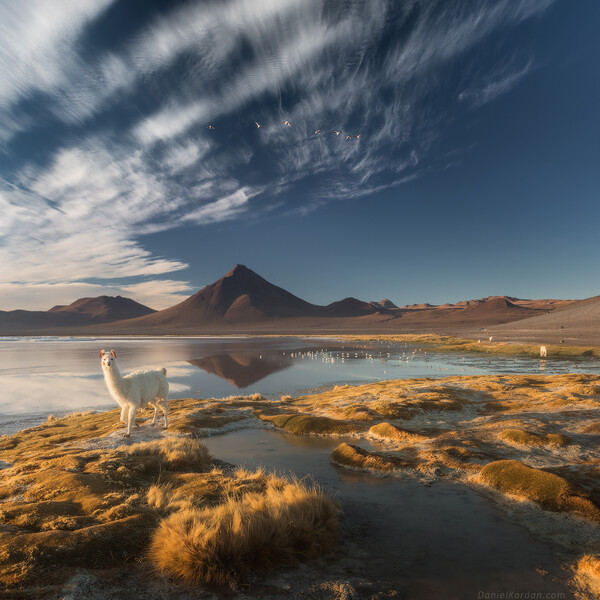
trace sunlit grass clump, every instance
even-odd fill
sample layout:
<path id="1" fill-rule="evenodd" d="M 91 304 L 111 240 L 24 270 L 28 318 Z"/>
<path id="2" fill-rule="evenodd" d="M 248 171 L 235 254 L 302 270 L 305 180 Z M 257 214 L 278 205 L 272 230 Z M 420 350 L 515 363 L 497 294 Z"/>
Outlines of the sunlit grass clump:
<path id="1" fill-rule="evenodd" d="M 575 587 L 575 595 L 578 599 L 585 600 L 589 598 L 600 598 L 600 555 L 591 555 L 587 554 L 582 557 L 574 567 L 575 573 L 572 582 Z"/>
<path id="2" fill-rule="evenodd" d="M 373 426 L 369 430 L 369 434 L 377 438 L 406 444 L 411 444 L 420 442 L 427 439 L 425 436 L 401 429 L 387 422 L 383 422 Z"/>
<path id="3" fill-rule="evenodd" d="M 331 461 L 336 464 L 347 467 L 364 470 L 388 472 L 400 469 L 404 464 L 402 460 L 396 457 L 387 456 L 373 453 L 354 445 L 343 443 L 336 447 L 330 456 Z"/>
<path id="4" fill-rule="evenodd" d="M 232 585 L 252 570 L 266 570 L 279 566 L 292 566 L 334 549 L 338 538 L 338 509 L 331 498 L 316 488 L 305 486 L 298 482 L 290 482 L 279 489 L 271 487 L 264 494 L 250 493 L 240 498 L 231 498 L 219 505 L 202 509 L 189 509 L 176 512 L 162 521 L 152 538 L 148 553 L 151 561 L 162 571 L 191 583 Z"/>
<path id="5" fill-rule="evenodd" d="M 500 460 L 488 464 L 481 470 L 480 477 L 483 482 L 504 493 L 533 501 L 545 510 L 556 512 L 569 512 L 596 521 L 600 521 L 600 510 L 590 498 L 588 493 L 555 474 L 529 467 L 517 461 L 511 460 Z"/>
<path id="6" fill-rule="evenodd" d="M 164 464 L 167 469 L 180 471 L 185 470 L 201 470 L 210 464 L 211 458 L 205 446 L 199 440 L 192 438 L 164 438 L 164 439 L 148 442 L 144 442 L 132 445 L 127 448 L 127 453 L 132 456 L 157 456 Z"/>
<path id="7" fill-rule="evenodd" d="M 505 429 L 498 436 L 505 441 L 518 445 L 527 446 L 542 446 L 547 445 L 555 447 L 565 447 L 572 444 L 572 438 L 563 434 L 543 434 L 517 429 Z"/>

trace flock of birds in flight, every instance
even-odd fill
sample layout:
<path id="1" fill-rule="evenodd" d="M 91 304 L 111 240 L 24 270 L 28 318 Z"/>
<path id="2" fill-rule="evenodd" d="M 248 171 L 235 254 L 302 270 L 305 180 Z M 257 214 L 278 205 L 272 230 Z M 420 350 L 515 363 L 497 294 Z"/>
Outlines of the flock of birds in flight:
<path id="1" fill-rule="evenodd" d="M 351 136 L 349 135 L 345 136 L 345 140 L 360 139 L 361 134 L 357 134 L 359 135 Z M 333 130 L 332 133 L 336 134 L 337 137 L 343 132 L 337 130 Z M 286 120 L 282 124 L 290 127 L 292 126 L 290 122 Z M 323 130 L 318 129 L 314 131 L 315 135 L 321 134 Z M 206 129 L 213 130 L 216 128 L 212 125 L 208 125 Z M 256 128 L 263 128 L 262 125 L 255 121 Z"/>

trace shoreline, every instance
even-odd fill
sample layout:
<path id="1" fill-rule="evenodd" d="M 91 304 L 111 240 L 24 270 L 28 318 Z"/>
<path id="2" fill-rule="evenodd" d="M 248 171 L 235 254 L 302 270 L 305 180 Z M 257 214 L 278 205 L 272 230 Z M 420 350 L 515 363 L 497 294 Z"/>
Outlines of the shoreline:
<path id="1" fill-rule="evenodd" d="M 432 333 L 322 333 L 291 332 L 273 333 L 251 333 L 241 332 L 236 334 L 228 333 L 194 334 L 153 334 L 75 335 L 48 334 L 40 335 L 0 335 L 0 341 L 39 340 L 82 341 L 97 340 L 176 339 L 242 339 L 265 338 L 296 338 L 378 342 L 423 344 L 433 351 L 448 352 L 468 352 L 510 356 L 528 356 L 540 358 L 540 346 L 545 346 L 547 350 L 547 358 L 600 358 L 600 345 L 586 343 L 576 344 L 540 344 L 515 340 L 499 340 L 490 342 L 481 338 L 479 342 L 472 338 L 468 338 L 451 335 Z"/>

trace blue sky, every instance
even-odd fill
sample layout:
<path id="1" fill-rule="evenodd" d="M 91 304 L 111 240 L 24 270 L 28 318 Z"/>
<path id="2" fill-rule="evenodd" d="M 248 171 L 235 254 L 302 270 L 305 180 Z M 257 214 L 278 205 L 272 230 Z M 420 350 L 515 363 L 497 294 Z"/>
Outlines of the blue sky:
<path id="1" fill-rule="evenodd" d="M 600 131 L 600 41 L 597 35 L 600 5 L 593 0 L 519 0 L 471 1 L 421 0 L 239 0 L 136 2 L 121 0 L 28 0 L 0 5 L 0 309 L 46 308 L 87 296 L 123 294 L 156 308 L 170 306 L 242 263 L 277 284 L 313 302 L 326 303 L 350 295 L 369 300 L 387 297 L 399 304 L 428 301 L 438 303 L 496 294 L 526 297 L 585 297 L 597 294 Z"/>

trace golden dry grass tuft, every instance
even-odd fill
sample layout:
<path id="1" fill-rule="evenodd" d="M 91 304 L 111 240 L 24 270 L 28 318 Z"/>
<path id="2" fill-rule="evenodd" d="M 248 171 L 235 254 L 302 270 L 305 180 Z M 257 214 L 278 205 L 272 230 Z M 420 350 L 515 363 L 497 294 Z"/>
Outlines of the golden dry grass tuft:
<path id="1" fill-rule="evenodd" d="M 541 446 L 548 445 L 562 448 L 572 444 L 573 441 L 570 437 L 563 434 L 544 434 L 517 429 L 506 429 L 500 432 L 499 437 L 503 440 L 517 445 L 526 446 Z"/>
<path id="2" fill-rule="evenodd" d="M 149 559 L 162 571 L 191 583 L 232 585 L 250 571 L 271 569 L 278 566 L 292 566 L 334 549 L 338 538 L 338 509 L 331 498 L 316 488 L 307 487 L 297 482 L 291 482 L 279 489 L 269 488 L 265 494 L 250 493 L 241 498 L 232 498 L 216 506 L 203 509 L 190 509 L 177 512 L 163 520 L 154 534 L 148 550 Z"/>
<path id="3" fill-rule="evenodd" d="M 504 493 L 526 499 L 536 503 L 544 509 L 555 512 L 569 512 L 594 521 L 600 521 L 600 510 L 593 501 L 588 493 L 559 476 L 548 472 L 532 468 L 515 460 L 501 460 L 487 464 L 480 472 L 481 481 L 494 488 Z"/>
<path id="4" fill-rule="evenodd" d="M 161 440 L 157 440 L 149 442 L 142 442 L 124 448 L 130 456 L 155 456 L 159 457 L 167 469 L 174 470 L 201 470 L 207 467 L 211 462 L 211 458 L 204 444 L 198 440 L 193 438 L 175 438 L 169 437 Z"/>
<path id="5" fill-rule="evenodd" d="M 591 598 L 600 598 L 600 555 L 584 555 L 577 563 L 574 568 L 574 575 L 571 582 L 575 589 L 575 595 L 578 600 L 587 600 Z"/>
<path id="6" fill-rule="evenodd" d="M 370 452 L 355 445 L 343 443 L 335 448 L 330 456 L 332 462 L 341 466 L 364 470 L 383 472 L 388 472 L 400 469 L 406 465 L 406 462 L 397 457 L 384 455 Z"/>
<path id="7" fill-rule="evenodd" d="M 336 408 L 332 409 L 332 413 L 336 415 L 340 415 L 343 419 L 347 419 L 355 421 L 360 421 L 371 422 L 381 416 L 379 413 L 362 404 L 356 404 L 351 406 Z"/>
<path id="8" fill-rule="evenodd" d="M 582 430 L 584 433 L 593 434 L 600 434 L 600 421 L 593 421 L 584 426 Z"/>
<path id="9" fill-rule="evenodd" d="M 405 444 L 415 444 L 423 441 L 427 439 L 427 437 L 416 433 L 401 429 L 387 422 L 383 422 L 373 426 L 369 430 L 369 434 L 380 439 L 398 442 Z"/>

